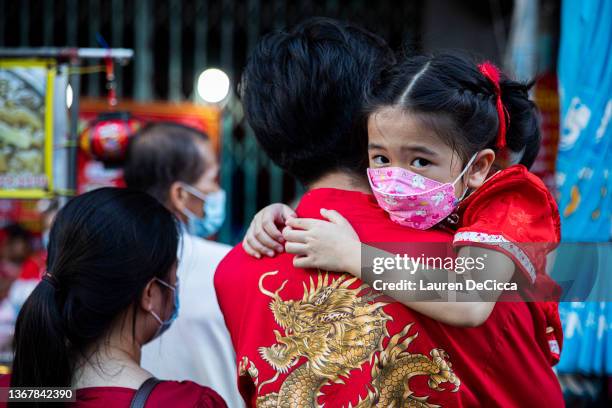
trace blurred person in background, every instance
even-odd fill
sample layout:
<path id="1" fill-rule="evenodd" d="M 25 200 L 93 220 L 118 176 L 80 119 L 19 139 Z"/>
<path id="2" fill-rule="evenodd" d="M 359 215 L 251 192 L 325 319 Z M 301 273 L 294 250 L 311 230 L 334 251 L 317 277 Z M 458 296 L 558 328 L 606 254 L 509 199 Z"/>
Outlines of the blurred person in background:
<path id="1" fill-rule="evenodd" d="M 15 322 L 20 309 L 36 285 L 44 269 L 44 258 L 41 254 L 34 251 L 31 233 L 16 223 L 4 227 L 0 232 L 0 363 L 10 363 L 10 354 L 1 353 L 10 353 L 11 343 L 13 337 Z"/>
<path id="2" fill-rule="evenodd" d="M 0 299 L 5 299 L 8 295 L 13 282 L 21 275 L 23 263 L 32 251 L 29 239 L 29 233 L 17 224 L 11 224 L 0 230 Z"/>
<path id="3" fill-rule="evenodd" d="M 59 210 L 59 202 L 56 198 L 51 200 L 46 200 L 39 208 L 41 212 L 41 222 L 42 226 L 41 237 L 41 243 L 43 252 L 46 252 L 48 245 L 50 232 L 53 221 Z"/>
<path id="4" fill-rule="evenodd" d="M 69 387 L 76 388 L 76 407 L 128 407 L 137 396 L 143 396 L 150 406 L 217 407 L 226 406 L 221 397 L 212 390 L 192 382 L 160 381 L 140 366 L 142 345 L 161 335 L 172 323 L 179 312 L 178 295 L 179 287 L 176 271 L 179 231 L 176 220 L 170 212 L 147 194 L 129 189 L 103 188 L 74 198 L 59 212 L 51 230 L 46 273 L 22 308 L 17 321 L 14 344 L 15 353 L 11 375 L 0 377 L 0 387 Z"/>
<path id="5" fill-rule="evenodd" d="M 225 245 L 204 239 L 216 233 L 223 223 L 225 207 L 225 193 L 220 188 L 217 181 L 219 165 L 209 138 L 205 133 L 180 124 L 163 122 L 151 124 L 143 128 L 131 139 L 124 168 L 124 178 L 128 187 L 147 192 L 167 207 L 182 222 L 181 234 L 182 242 L 179 253 L 178 272 L 181 282 L 180 303 L 182 313 L 162 341 L 153 341 L 143 349 L 143 366 L 161 378 L 189 379 L 209 386 L 218 391 L 231 407 L 242 406 L 242 401 L 235 382 L 235 356 L 222 314 L 219 308 L 213 285 L 213 275 L 218 264 L 231 248 Z"/>
<path id="6" fill-rule="evenodd" d="M 39 279 L 44 268 L 42 258 L 34 250 L 32 243 L 32 234 L 18 224 L 10 224 L 2 229 L 0 234 L 1 248 L 0 252 L 2 265 L 2 269 L 8 272 L 16 272 L 16 278 L 25 279 Z"/>

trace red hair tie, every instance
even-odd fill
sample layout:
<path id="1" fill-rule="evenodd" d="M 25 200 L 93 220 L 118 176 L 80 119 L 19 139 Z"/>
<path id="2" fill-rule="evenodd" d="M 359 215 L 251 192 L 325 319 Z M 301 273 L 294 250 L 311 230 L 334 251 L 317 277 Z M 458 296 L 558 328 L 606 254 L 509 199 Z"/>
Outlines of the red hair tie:
<path id="1" fill-rule="evenodd" d="M 479 71 L 494 85 L 496 100 L 496 108 L 499 120 L 499 125 L 496 142 L 496 146 L 500 149 L 506 147 L 506 110 L 502 103 L 500 83 L 500 71 L 494 64 L 486 60 L 484 63 L 478 65 Z"/>

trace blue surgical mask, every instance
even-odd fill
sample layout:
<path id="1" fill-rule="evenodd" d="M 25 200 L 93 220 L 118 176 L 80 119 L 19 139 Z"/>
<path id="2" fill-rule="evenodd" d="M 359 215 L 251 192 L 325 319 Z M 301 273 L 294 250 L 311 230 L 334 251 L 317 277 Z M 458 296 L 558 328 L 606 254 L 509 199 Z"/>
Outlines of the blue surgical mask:
<path id="1" fill-rule="evenodd" d="M 203 201 L 203 209 L 204 217 L 200 218 L 188 209 L 186 207 L 183 211 L 184 215 L 188 218 L 187 229 L 190 234 L 204 238 L 210 237 L 219 231 L 225 219 L 226 195 L 225 191 L 221 189 L 217 191 L 207 194 L 203 193 L 191 186 L 183 183 L 182 186 L 189 193 Z"/>
<path id="2" fill-rule="evenodd" d="M 154 311 L 150 311 L 150 312 L 160 325 L 152 340 L 157 338 L 167 331 L 178 316 L 179 308 L 178 279 L 175 286 L 173 286 L 158 278 L 153 278 L 158 282 L 174 292 L 174 310 L 171 316 L 167 320 L 163 321 Z"/>

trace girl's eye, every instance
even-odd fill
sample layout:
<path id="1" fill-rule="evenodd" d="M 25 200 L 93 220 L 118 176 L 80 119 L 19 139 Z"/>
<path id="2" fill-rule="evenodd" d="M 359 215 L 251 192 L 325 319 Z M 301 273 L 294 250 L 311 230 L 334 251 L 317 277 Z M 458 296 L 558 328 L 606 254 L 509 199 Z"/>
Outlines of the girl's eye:
<path id="1" fill-rule="evenodd" d="M 421 158 L 416 158 L 411 164 L 412 166 L 418 168 L 422 168 L 427 166 L 432 163 L 429 160 Z"/>
<path id="2" fill-rule="evenodd" d="M 390 163 L 389 159 L 385 156 L 381 155 L 377 155 L 372 158 L 373 162 L 378 165 L 382 165 Z"/>

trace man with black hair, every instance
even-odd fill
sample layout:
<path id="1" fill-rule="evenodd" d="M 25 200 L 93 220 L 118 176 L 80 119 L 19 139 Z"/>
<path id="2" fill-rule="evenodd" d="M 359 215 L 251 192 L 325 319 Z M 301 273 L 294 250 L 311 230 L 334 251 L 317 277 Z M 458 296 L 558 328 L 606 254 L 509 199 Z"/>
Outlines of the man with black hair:
<path id="1" fill-rule="evenodd" d="M 402 334 L 401 339 L 419 332 L 419 341 L 411 347 L 411 352 L 423 352 L 423 358 L 440 345 L 421 322 L 436 327 L 434 336 L 445 339 L 438 323 L 427 319 L 398 304 L 376 303 L 376 297 L 361 295 L 360 283 L 338 274 L 319 274 L 293 267 L 292 256 L 284 253 L 276 257 L 257 260 L 249 256 L 239 244 L 219 265 L 214 279 L 217 295 L 237 353 L 240 391 L 249 403 L 264 406 L 355 406 L 361 398 L 370 398 L 364 404 L 375 405 L 382 395 L 368 394 L 368 384 L 380 383 L 370 391 L 381 393 L 389 391 L 384 379 L 391 367 L 384 367 L 376 373 L 368 364 L 394 334 Z M 394 61 L 393 54 L 382 39 L 354 25 L 319 18 L 306 21 L 290 30 L 270 34 L 261 41 L 249 59 L 243 77 L 241 90 L 247 119 L 262 147 L 274 162 L 309 187 L 296 210 L 300 217 L 320 218 L 320 208 L 337 208 L 349 219 L 365 240 L 422 241 L 448 241 L 447 234 L 433 231 L 412 231 L 392 223 L 370 195 L 365 177 L 367 136 L 361 113 L 369 85 L 380 72 Z M 379 401 L 384 405 L 402 406 L 429 396 L 434 403 L 445 402 L 460 407 L 459 381 L 444 354 L 433 366 L 444 390 L 435 391 L 417 381 L 398 401 Z"/>
<path id="2" fill-rule="evenodd" d="M 239 389 L 250 406 L 284 407 L 321 406 L 331 407 L 410 406 L 478 407 L 485 406 L 542 406 L 537 402 L 545 400 L 538 388 L 539 367 L 548 366 L 545 361 L 535 367 L 525 367 L 525 356 L 543 355 L 539 350 L 530 350 L 535 338 L 532 325 L 516 323 L 531 318 L 525 303 L 498 302 L 488 320 L 479 327 L 469 329 L 446 326 L 371 291 L 361 281 L 348 275 L 294 268 L 294 257 L 286 253 L 260 259 L 249 256 L 241 243 L 222 260 L 215 274 L 217 296 L 236 351 Z M 445 244 L 425 246 L 429 256 L 447 256 L 445 249 L 452 235 L 442 230 L 415 230 L 393 223 L 371 195 L 365 175 L 366 131 L 361 114 L 369 85 L 393 60 L 390 50 L 378 37 L 352 25 L 326 19 L 312 19 L 290 30 L 272 33 L 262 39 L 251 55 L 244 73 L 242 93 L 247 118 L 260 144 L 273 161 L 306 185 L 308 189 L 295 211 L 300 218 L 321 218 L 321 208 L 338 210 L 353 226 L 362 242 L 436 242 Z"/>

